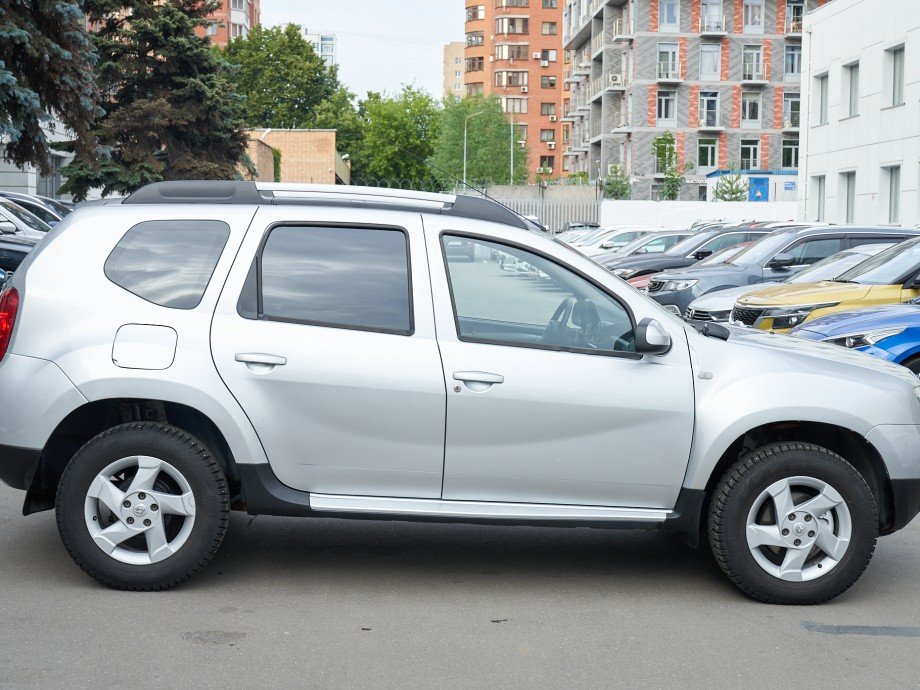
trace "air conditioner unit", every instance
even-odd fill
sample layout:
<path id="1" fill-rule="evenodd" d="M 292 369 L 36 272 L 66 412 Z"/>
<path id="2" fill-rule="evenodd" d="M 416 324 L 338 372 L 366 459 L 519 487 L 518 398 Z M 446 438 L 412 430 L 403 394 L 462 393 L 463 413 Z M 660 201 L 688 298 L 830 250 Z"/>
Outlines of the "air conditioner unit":
<path id="1" fill-rule="evenodd" d="M 549 167 L 550 168 L 543 168 L 544 174 L 551 175 L 553 172 L 553 168 Z"/>
<path id="2" fill-rule="evenodd" d="M 609 79 L 610 85 L 614 86 L 622 84 L 622 74 L 610 74 Z"/>
<path id="3" fill-rule="evenodd" d="M 540 167 L 539 166 L 536 170 L 536 173 L 539 174 L 543 174 L 544 172 L 544 168 Z"/>
<path id="4" fill-rule="evenodd" d="M 528 86 L 521 86 L 521 93 L 528 93 L 529 89 Z"/>
<path id="5" fill-rule="evenodd" d="M 541 67 L 549 67 L 549 63 L 550 64 L 548 60 L 542 60 L 541 63 Z"/>
<path id="6" fill-rule="evenodd" d="M 538 60 L 541 58 L 541 53 L 539 52 L 534 52 L 533 55 L 533 59 Z"/>
<path id="7" fill-rule="evenodd" d="M 554 150 L 556 146 L 555 142 L 551 141 L 547 143 L 548 149 L 553 150 Z"/>
<path id="8" fill-rule="evenodd" d="M 552 122 L 557 122 L 557 116 L 555 115 L 550 115 L 549 117 L 549 121 Z"/>
<path id="9" fill-rule="evenodd" d="M 489 62 L 494 62 L 495 57 L 492 55 L 490 55 L 489 58 Z"/>

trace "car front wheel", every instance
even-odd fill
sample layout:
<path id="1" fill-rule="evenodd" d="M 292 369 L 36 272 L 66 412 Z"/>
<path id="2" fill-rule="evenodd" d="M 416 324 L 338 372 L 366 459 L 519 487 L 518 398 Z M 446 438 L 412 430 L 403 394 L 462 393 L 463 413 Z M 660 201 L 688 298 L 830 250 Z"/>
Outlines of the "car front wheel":
<path id="1" fill-rule="evenodd" d="M 816 445 L 794 442 L 771 444 L 745 455 L 726 473 L 713 496 L 709 517 L 709 534 L 713 552 L 721 568 L 744 593 L 762 601 L 779 604 L 818 604 L 838 596 L 851 586 L 865 570 L 873 554 L 878 534 L 878 515 L 875 497 L 861 474 L 842 457 Z"/>

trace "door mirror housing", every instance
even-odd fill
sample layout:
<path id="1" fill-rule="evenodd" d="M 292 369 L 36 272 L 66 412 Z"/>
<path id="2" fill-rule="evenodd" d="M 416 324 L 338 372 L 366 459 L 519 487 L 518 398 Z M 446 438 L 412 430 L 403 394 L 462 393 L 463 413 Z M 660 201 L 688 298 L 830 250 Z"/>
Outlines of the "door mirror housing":
<path id="1" fill-rule="evenodd" d="M 795 264 L 795 257 L 787 253 L 778 253 L 768 264 L 768 268 L 786 268 Z"/>
<path id="2" fill-rule="evenodd" d="M 663 355 L 670 351 L 672 345 L 672 341 L 669 334 L 659 321 L 651 318 L 645 318 L 637 325 L 635 340 L 635 346 L 636 352 L 640 354 Z"/>
<path id="3" fill-rule="evenodd" d="M 699 260 L 705 259 L 713 254 L 713 250 L 700 250 L 692 253 L 692 258 Z"/>
<path id="4" fill-rule="evenodd" d="M 5 234 L 15 234 L 17 229 L 15 225 L 11 221 L 0 220 L 0 233 Z"/>

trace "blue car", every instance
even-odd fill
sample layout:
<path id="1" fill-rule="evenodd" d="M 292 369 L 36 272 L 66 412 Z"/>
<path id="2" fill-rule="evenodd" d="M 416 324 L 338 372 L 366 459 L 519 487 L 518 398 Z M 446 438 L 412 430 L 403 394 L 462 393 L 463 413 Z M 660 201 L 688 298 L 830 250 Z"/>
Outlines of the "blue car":
<path id="1" fill-rule="evenodd" d="M 806 339 L 822 341 L 861 351 L 888 361 L 903 365 L 920 376 L 920 304 L 910 302 L 834 313 L 808 322 L 790 331 L 790 335 Z"/>

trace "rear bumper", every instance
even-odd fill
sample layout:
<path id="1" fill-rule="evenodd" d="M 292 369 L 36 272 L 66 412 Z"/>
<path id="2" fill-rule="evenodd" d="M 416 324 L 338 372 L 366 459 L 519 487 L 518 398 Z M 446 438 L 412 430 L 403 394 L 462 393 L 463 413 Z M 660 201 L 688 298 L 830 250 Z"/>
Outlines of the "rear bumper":
<path id="1" fill-rule="evenodd" d="M 29 449 L 12 446 L 0 445 L 0 481 L 15 489 L 22 490 L 28 490 L 31 485 L 41 457 L 42 450 Z"/>
<path id="2" fill-rule="evenodd" d="M 892 517 L 890 524 L 886 526 L 882 533 L 889 534 L 897 531 L 903 528 L 913 520 L 920 512 L 920 479 L 902 479 L 898 480 L 890 480 L 889 484 L 892 501 Z"/>

